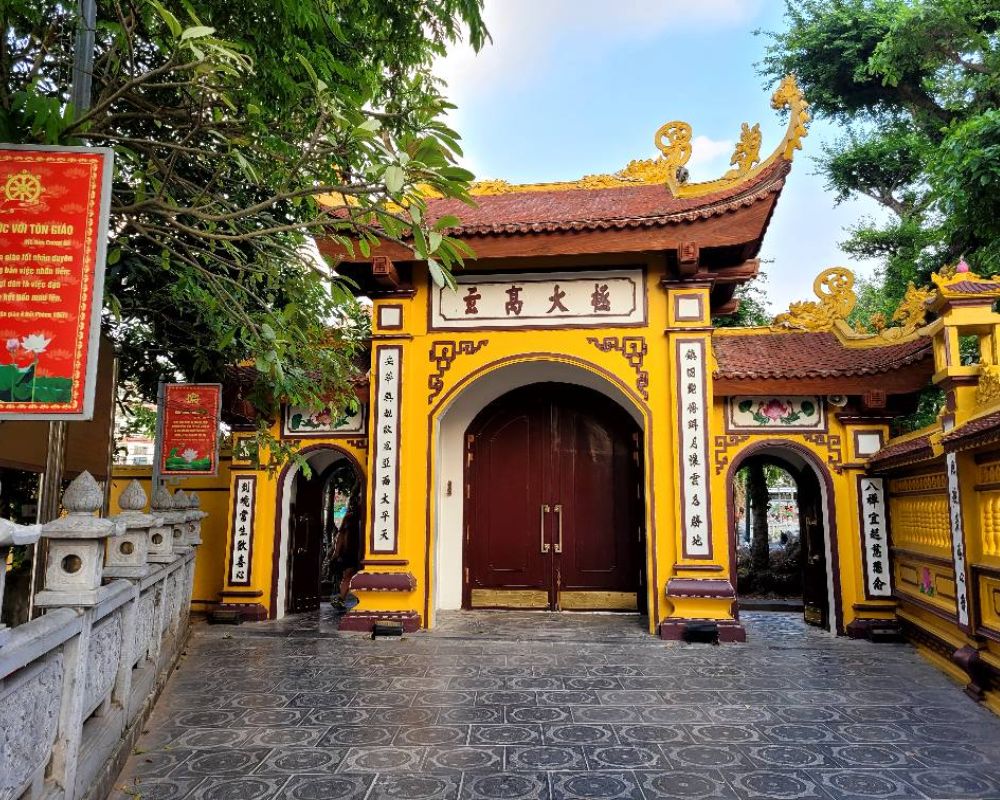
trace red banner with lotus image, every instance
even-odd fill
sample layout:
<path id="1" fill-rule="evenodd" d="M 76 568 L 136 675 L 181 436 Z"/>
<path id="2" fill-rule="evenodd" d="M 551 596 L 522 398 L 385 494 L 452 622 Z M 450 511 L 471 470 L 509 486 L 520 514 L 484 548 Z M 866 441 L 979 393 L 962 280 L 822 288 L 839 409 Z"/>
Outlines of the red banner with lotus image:
<path id="1" fill-rule="evenodd" d="M 0 419 L 83 420 L 92 418 L 103 287 L 113 152 L 100 148 L 56 148 L 1 145 L 0 150 Z"/>
<path id="2" fill-rule="evenodd" d="M 221 405 L 221 384 L 178 383 L 163 385 L 161 435 L 159 458 L 160 476 L 216 475 L 218 467 L 219 430 Z"/>

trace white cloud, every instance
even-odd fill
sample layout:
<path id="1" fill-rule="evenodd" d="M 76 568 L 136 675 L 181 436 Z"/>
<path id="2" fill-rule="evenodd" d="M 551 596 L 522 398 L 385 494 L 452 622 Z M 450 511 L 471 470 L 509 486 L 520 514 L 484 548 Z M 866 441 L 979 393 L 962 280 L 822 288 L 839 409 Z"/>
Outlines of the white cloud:
<path id="1" fill-rule="evenodd" d="M 715 140 L 703 135 L 699 135 L 692 138 L 692 153 L 687 165 L 691 181 L 697 182 L 719 178 L 729 167 L 729 161 L 734 150 L 735 144 L 734 140 Z"/>
<path id="2" fill-rule="evenodd" d="M 465 45 L 458 45 L 436 65 L 436 73 L 449 84 L 449 97 L 460 102 L 471 92 L 484 93 L 499 85 L 518 86 L 549 68 L 560 41 L 569 39 L 580 44 L 574 48 L 574 58 L 589 60 L 599 59 L 603 53 L 624 43 L 648 41 L 671 29 L 684 30 L 738 26 L 757 15 L 764 0 L 614 0 L 613 4 L 606 0 L 486 0 L 485 19 L 493 40 L 478 55 Z"/>

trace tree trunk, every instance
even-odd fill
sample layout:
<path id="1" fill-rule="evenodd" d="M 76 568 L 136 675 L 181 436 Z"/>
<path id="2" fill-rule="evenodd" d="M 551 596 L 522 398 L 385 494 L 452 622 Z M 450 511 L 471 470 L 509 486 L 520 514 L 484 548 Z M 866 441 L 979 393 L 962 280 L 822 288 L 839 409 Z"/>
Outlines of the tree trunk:
<path id="1" fill-rule="evenodd" d="M 767 514 L 769 502 L 769 493 L 765 475 L 764 465 L 759 462 L 753 462 L 748 466 L 747 481 L 747 489 L 752 509 L 752 527 L 751 570 L 758 576 L 765 572 L 769 569 L 769 543 Z"/>

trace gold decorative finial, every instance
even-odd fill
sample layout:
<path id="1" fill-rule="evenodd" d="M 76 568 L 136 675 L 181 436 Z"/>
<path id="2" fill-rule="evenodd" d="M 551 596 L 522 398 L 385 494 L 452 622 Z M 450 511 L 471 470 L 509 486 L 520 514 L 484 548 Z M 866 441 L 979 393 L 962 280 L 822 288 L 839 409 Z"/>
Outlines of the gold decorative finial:
<path id="1" fill-rule="evenodd" d="M 665 175 L 667 183 L 684 184 L 687 179 L 686 165 L 692 154 L 692 129 L 689 123 L 681 121 L 671 121 L 661 126 L 654 135 L 654 144 L 662 154 L 662 160 L 666 166 Z"/>
<path id="2" fill-rule="evenodd" d="M 730 165 L 734 167 L 723 176 L 724 179 L 734 179 L 746 174 L 760 159 L 760 149 L 762 142 L 762 136 L 759 123 L 752 126 L 747 123 L 742 123 L 740 139 L 731 158 Z"/>
<path id="3" fill-rule="evenodd" d="M 807 125 L 811 119 L 808 109 L 808 105 L 794 75 L 789 73 L 782 81 L 772 97 L 771 104 L 775 110 L 786 110 L 790 111 L 789 122 L 782 144 L 769 161 L 780 151 L 782 158 L 788 161 L 793 160 L 795 150 L 801 149 L 801 140 L 808 135 Z"/>
<path id="4" fill-rule="evenodd" d="M 908 336 L 915 332 L 925 324 L 928 311 L 927 303 L 933 295 L 933 291 L 928 288 L 917 289 L 911 280 L 904 296 L 895 310 L 891 319 L 893 323 L 898 323 L 898 327 L 887 328 L 882 332 L 885 338 L 898 339 Z"/>

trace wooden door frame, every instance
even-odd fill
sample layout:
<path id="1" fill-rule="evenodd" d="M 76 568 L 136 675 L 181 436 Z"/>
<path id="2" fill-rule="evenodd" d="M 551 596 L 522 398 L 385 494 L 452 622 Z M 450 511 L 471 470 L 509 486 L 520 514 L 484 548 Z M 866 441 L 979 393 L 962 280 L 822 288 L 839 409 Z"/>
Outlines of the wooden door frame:
<path id="1" fill-rule="evenodd" d="M 643 556 L 646 567 L 648 632 L 655 635 L 666 610 L 660 591 L 656 475 L 653 454 L 657 440 L 656 432 L 663 423 L 661 408 L 654 414 L 645 391 L 589 358 L 570 353 L 536 349 L 496 358 L 471 369 L 459 377 L 434 400 L 427 417 L 427 459 L 425 525 L 425 546 L 423 612 L 426 624 L 431 625 L 436 618 L 444 584 L 451 590 L 462 585 L 462 566 L 444 571 L 450 553 L 462 551 L 460 540 L 457 548 L 450 532 L 458 528 L 460 537 L 464 514 L 458 526 L 445 512 L 443 503 L 445 480 L 442 469 L 445 458 L 464 457 L 464 430 L 487 401 L 469 404 L 467 400 L 479 384 L 491 384 L 486 391 L 492 399 L 515 387 L 537 383 L 539 379 L 533 376 L 526 380 L 523 370 L 543 367 L 560 382 L 591 388 L 616 402 L 637 422 L 643 445 L 642 471 L 644 486 L 643 520 L 646 537 L 646 549 Z M 455 416 L 468 421 L 460 430 L 452 421 Z M 456 481 L 465 473 L 455 470 Z"/>

